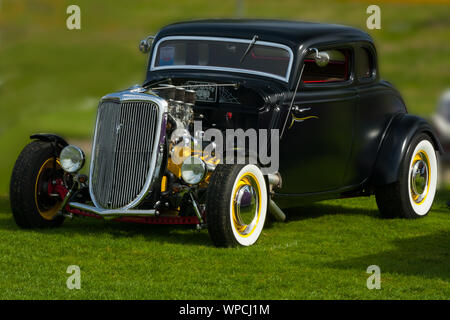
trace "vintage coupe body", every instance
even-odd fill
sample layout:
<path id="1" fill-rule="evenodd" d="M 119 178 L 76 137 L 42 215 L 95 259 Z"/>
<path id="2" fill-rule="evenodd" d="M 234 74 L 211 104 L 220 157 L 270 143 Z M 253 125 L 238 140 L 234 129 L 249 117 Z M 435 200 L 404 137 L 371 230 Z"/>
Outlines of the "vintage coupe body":
<path id="1" fill-rule="evenodd" d="M 18 225 L 25 228 L 60 226 L 65 217 L 86 216 L 149 224 L 189 224 L 200 228 L 207 227 L 215 246 L 253 245 L 260 236 L 268 212 L 280 221 L 286 218 L 281 208 L 293 207 L 305 201 L 375 195 L 382 217 L 418 218 L 428 214 L 434 199 L 438 172 L 437 154 L 442 149 L 431 126 L 421 118 L 408 114 L 404 101 L 393 86 L 380 78 L 375 47 L 369 35 L 355 28 L 329 24 L 267 20 L 201 20 L 165 26 L 157 35 L 141 41 L 140 50 L 150 54 L 145 83 L 123 91 L 107 95 L 100 100 L 92 150 L 89 176 L 78 173 L 84 163 L 84 153 L 55 134 L 35 134 L 19 156 L 12 174 L 10 192 L 13 215 Z M 211 129 L 216 133 L 269 131 L 270 140 L 259 137 L 257 149 L 235 144 L 238 134 L 226 145 L 210 137 L 211 152 L 205 155 L 205 142 Z M 227 153 L 244 155 L 244 162 L 238 163 L 225 161 L 223 154 Z M 261 151 L 271 153 L 271 163 L 261 160 Z"/>

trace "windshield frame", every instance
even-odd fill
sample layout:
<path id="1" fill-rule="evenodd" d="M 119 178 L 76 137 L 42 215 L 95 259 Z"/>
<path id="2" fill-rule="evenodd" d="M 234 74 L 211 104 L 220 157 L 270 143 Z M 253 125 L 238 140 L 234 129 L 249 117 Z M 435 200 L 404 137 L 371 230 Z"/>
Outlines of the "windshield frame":
<path id="1" fill-rule="evenodd" d="M 292 49 L 285 45 L 276 43 L 257 40 L 256 45 L 274 47 L 286 50 L 289 55 L 289 63 L 287 68 L 285 77 L 274 74 L 261 71 L 237 68 L 207 66 L 195 65 L 179 65 L 159 66 L 155 66 L 156 57 L 158 52 L 159 46 L 162 42 L 170 40 L 198 40 L 228 42 L 233 42 L 250 44 L 253 40 L 249 39 L 245 39 L 222 37 L 192 36 L 166 36 L 158 40 L 152 51 L 152 56 L 149 70 L 151 71 L 177 69 L 189 69 L 204 70 L 223 71 L 241 73 L 250 74 L 273 78 L 288 83 L 291 73 L 294 57 Z"/>

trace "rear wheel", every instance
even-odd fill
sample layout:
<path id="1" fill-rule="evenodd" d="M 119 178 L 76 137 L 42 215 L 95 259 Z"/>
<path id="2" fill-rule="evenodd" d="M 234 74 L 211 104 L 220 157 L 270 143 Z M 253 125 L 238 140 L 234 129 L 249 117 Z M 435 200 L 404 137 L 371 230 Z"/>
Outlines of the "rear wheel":
<path id="1" fill-rule="evenodd" d="M 238 245 L 247 246 L 253 245 L 258 239 L 262 231 L 266 219 L 267 205 L 268 201 L 266 184 L 262 172 L 257 166 L 252 164 L 244 165 L 228 165 L 222 164 L 217 166 L 211 178 L 207 193 L 206 208 L 206 219 L 209 233 L 214 244 L 219 247 L 230 247 Z"/>
<path id="2" fill-rule="evenodd" d="M 409 218 L 417 218 L 427 215 L 430 210 L 433 203 L 436 191 L 438 167 L 436 153 L 431 138 L 426 134 L 419 134 L 412 140 L 408 151 L 401 164 L 399 177 L 399 181 L 390 185 L 382 187 L 376 190 L 376 201 L 382 216 L 390 218 L 396 217 Z"/>
<path id="3" fill-rule="evenodd" d="M 48 143 L 40 141 L 33 141 L 25 147 L 19 156 L 15 164 L 12 175 L 10 185 L 10 202 L 13 216 L 18 226 L 25 228 L 39 228 L 56 227 L 62 224 L 64 217 L 58 214 L 61 204 L 61 200 L 59 196 L 49 194 L 49 184 L 56 179 L 62 179 L 64 173 L 60 166 L 59 159 L 54 159 L 53 147 Z"/>

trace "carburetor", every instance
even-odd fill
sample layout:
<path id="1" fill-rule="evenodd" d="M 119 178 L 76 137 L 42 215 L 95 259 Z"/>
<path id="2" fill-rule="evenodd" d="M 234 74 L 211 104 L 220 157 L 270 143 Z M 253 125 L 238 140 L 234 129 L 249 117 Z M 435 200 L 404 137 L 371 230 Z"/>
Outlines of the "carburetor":
<path id="1" fill-rule="evenodd" d="M 177 87 L 173 85 L 167 84 L 163 84 L 153 90 L 157 93 L 157 94 L 168 102 L 168 109 L 169 115 L 176 123 L 177 129 L 188 129 L 191 123 L 193 123 L 194 117 L 194 112 L 193 108 L 195 104 L 196 98 L 196 91 L 192 90 L 188 90 L 183 87 Z"/>

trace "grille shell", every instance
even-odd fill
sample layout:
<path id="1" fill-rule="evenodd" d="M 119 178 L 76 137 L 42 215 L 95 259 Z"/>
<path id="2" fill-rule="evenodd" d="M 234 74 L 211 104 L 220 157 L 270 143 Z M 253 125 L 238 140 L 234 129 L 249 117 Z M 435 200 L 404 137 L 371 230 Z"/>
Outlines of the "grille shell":
<path id="1" fill-rule="evenodd" d="M 123 92 L 106 96 L 99 103 L 92 153 L 90 176 L 90 193 L 94 205 L 100 208 L 111 209 L 129 209 L 138 205 L 148 193 L 155 178 L 158 174 L 162 158 L 162 143 L 165 137 L 165 124 L 167 105 L 165 100 L 151 95 L 140 93 Z"/>

